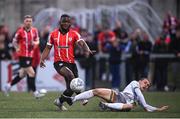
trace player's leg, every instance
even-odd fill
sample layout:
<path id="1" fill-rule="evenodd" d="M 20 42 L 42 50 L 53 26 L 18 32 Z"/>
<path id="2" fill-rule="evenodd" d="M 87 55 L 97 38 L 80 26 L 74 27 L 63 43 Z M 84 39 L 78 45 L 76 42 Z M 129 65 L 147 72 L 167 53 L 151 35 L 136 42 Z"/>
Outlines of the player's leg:
<path id="1" fill-rule="evenodd" d="M 35 72 L 33 68 L 32 67 L 31 65 L 30 67 L 26 68 L 26 71 L 28 75 L 27 79 L 28 77 L 27 81 L 28 80 L 30 88 L 34 93 L 36 90 L 35 81 L 34 83 L 35 77 Z"/>
<path id="2" fill-rule="evenodd" d="M 27 77 L 27 83 L 29 93 L 31 91 L 37 90 L 36 89 L 35 80 L 36 77 L 37 67 L 33 67 L 35 73 L 35 77 L 31 79 L 28 74 Z"/>
<path id="3" fill-rule="evenodd" d="M 74 64 L 69 67 L 73 73 L 76 79 L 78 76 L 78 72 L 76 64 Z M 88 100 L 82 100 L 81 103 L 82 105 L 86 105 L 88 102 Z M 83 92 L 75 92 L 76 94 L 77 95 Z M 69 83 L 69 85 L 70 85 L 70 84 Z M 71 94 L 71 96 L 72 96 L 72 95 Z"/>
<path id="4" fill-rule="evenodd" d="M 19 72 L 16 77 L 12 80 L 11 85 L 12 86 L 18 83 L 21 79 L 25 77 L 26 73 L 24 68 L 21 68 L 19 71 Z"/>
<path id="5" fill-rule="evenodd" d="M 133 104 L 128 104 L 127 105 L 126 100 L 124 96 L 125 95 L 121 95 L 123 94 L 119 92 L 118 93 L 113 91 L 113 93 L 111 93 L 111 97 L 113 97 L 109 99 L 112 99 L 108 102 L 101 102 L 99 105 L 101 109 L 106 108 L 104 109 L 108 108 L 106 109 L 117 110 L 115 111 L 119 110 L 124 111 L 128 111 L 132 109 L 133 108 Z"/>
<path id="6" fill-rule="evenodd" d="M 99 105 L 102 110 L 111 109 L 111 110 L 122 111 L 129 111 L 134 107 L 133 104 L 117 103 L 112 103 L 100 102 Z"/>
<path id="7" fill-rule="evenodd" d="M 37 91 L 36 90 L 35 81 L 35 70 L 32 66 L 32 58 L 28 58 L 30 57 L 26 58 L 25 57 L 26 63 L 26 69 L 25 70 L 28 75 L 28 78 L 27 76 L 28 80 L 27 78 L 28 82 L 30 83 L 30 87 L 33 92 Z"/>
<path id="8" fill-rule="evenodd" d="M 80 94 L 75 96 L 72 101 L 73 101 L 73 102 L 82 100 L 87 99 L 89 99 L 95 96 L 96 96 L 105 100 L 109 102 L 113 102 L 115 99 L 115 92 L 113 90 L 105 88 L 96 88 L 98 89 L 94 89 L 86 91 Z"/>
<path id="9" fill-rule="evenodd" d="M 21 67 L 17 76 L 12 80 L 11 85 L 12 86 L 19 82 L 21 79 L 25 77 L 26 73 L 26 67 L 28 67 L 28 66 L 30 62 L 31 61 L 27 61 L 29 60 L 25 57 L 19 57 L 19 61 L 20 67 Z"/>
<path id="10" fill-rule="evenodd" d="M 28 92 L 31 92 L 32 90 L 30 84 L 31 84 L 31 80 L 29 80 L 29 76 L 27 74 L 27 88 Z"/>
<path id="11" fill-rule="evenodd" d="M 25 68 L 26 73 L 30 76 L 28 77 L 35 77 L 35 72 L 32 66 L 28 66 L 30 67 Z"/>
<path id="12" fill-rule="evenodd" d="M 63 102 L 66 101 L 66 95 L 68 98 L 68 96 L 73 94 L 73 92 L 70 88 L 70 81 L 75 77 L 72 71 L 68 68 L 69 66 L 69 64 L 62 62 L 55 62 L 54 65 L 54 67 L 58 73 L 64 77 L 66 82 L 66 89 L 63 93 L 59 98 L 55 99 L 54 104 L 59 107 L 60 110 L 68 110 L 63 106 Z"/>
<path id="13" fill-rule="evenodd" d="M 12 86 L 18 83 L 21 79 L 25 77 L 25 72 L 24 68 L 21 68 L 19 71 L 19 72 L 15 78 L 9 83 L 5 86 L 5 91 L 4 92 L 6 96 L 9 96 L 9 92 Z"/>
<path id="14" fill-rule="evenodd" d="M 46 95 L 42 93 L 40 93 L 40 92 L 36 90 L 35 81 L 33 84 L 33 82 L 35 79 L 35 72 L 32 66 L 30 66 L 25 69 L 25 70 L 29 77 L 28 81 L 29 80 L 31 80 L 32 85 L 31 83 L 31 85 L 34 96 L 34 97 L 38 99 Z"/>
<path id="15" fill-rule="evenodd" d="M 74 93 L 70 88 L 70 84 L 71 80 L 75 77 L 73 73 L 69 68 L 69 65 L 71 65 L 63 62 L 55 62 L 54 65 L 54 67 L 58 73 L 64 77 L 66 82 L 66 89 L 63 93 L 59 98 L 55 99 L 54 104 L 59 107 L 60 110 L 68 110 L 63 106 L 63 102 L 66 101 L 66 97 L 70 96 Z"/>
<path id="16" fill-rule="evenodd" d="M 74 92 L 71 90 L 70 85 L 71 80 L 75 78 L 74 74 L 73 73 L 68 67 L 64 66 L 60 69 L 59 73 L 65 78 L 66 84 L 66 89 L 63 93 L 59 99 L 62 104 L 65 100 L 66 102 L 66 98 L 64 97 L 68 96 L 68 97 L 72 96 Z"/>

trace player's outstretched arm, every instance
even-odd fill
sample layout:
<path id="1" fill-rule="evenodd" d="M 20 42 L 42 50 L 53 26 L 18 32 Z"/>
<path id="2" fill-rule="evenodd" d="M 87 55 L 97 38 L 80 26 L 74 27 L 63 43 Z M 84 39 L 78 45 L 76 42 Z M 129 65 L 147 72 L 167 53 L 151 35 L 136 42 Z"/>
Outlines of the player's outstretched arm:
<path id="1" fill-rule="evenodd" d="M 167 110 L 169 107 L 170 106 L 162 106 L 158 108 L 157 107 L 157 111 L 159 111 L 159 112 Z"/>
<path id="2" fill-rule="evenodd" d="M 46 67 L 45 62 L 45 60 L 48 56 L 52 47 L 53 46 L 47 45 L 46 44 L 45 50 L 44 48 L 43 52 L 41 56 L 40 63 L 40 67 L 42 68 Z"/>
<path id="3" fill-rule="evenodd" d="M 143 109 L 148 112 L 156 112 L 154 111 L 161 112 L 166 110 L 170 107 L 168 106 L 162 106 L 160 107 L 156 107 L 156 109 L 155 109 L 152 111 L 153 110 L 150 111 L 146 108 Z"/>
<path id="4" fill-rule="evenodd" d="M 81 41 L 80 39 L 78 43 L 77 41 L 78 45 L 79 46 L 84 50 L 85 54 L 86 57 L 90 57 L 88 56 L 92 54 L 96 51 L 91 51 L 89 47 L 83 39 Z"/>

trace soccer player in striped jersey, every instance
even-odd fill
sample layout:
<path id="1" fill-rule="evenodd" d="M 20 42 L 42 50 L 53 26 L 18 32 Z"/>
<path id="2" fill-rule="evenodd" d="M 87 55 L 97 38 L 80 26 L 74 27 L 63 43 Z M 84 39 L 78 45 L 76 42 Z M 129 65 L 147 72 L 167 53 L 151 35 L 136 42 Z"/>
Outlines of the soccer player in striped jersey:
<path id="1" fill-rule="evenodd" d="M 38 30 L 34 27 L 32 26 L 33 20 L 32 16 L 31 15 L 27 15 L 24 17 L 24 21 L 23 26 L 18 29 L 16 33 L 14 38 L 13 39 L 13 44 L 19 57 L 19 61 L 20 67 L 21 67 L 17 76 L 10 82 L 5 86 L 5 92 L 7 96 L 8 94 L 8 93 L 13 85 L 17 84 L 18 82 L 26 76 L 26 73 L 29 77 L 29 80 L 35 80 L 35 72 L 33 68 L 32 67 L 32 58 L 34 53 L 34 49 L 35 49 L 38 47 L 39 43 L 39 39 Z M 36 88 L 35 83 L 32 83 L 32 89 L 33 93 L 36 98 L 39 98 L 44 96 L 45 95 L 36 90 Z"/>
<path id="2" fill-rule="evenodd" d="M 71 18 L 69 15 L 65 14 L 63 14 L 60 19 L 59 24 L 59 28 L 56 29 L 50 33 L 49 39 L 45 48 L 42 54 L 40 63 L 40 67 L 45 67 L 45 59 L 47 58 L 52 47 L 54 47 L 54 67 L 58 73 L 64 77 L 66 82 L 66 89 L 63 93 L 59 98 L 55 100 L 54 104 L 59 107 L 60 110 L 68 110 L 63 106 L 63 102 L 67 100 L 66 99 L 65 97 L 72 96 L 74 92 L 71 90 L 70 85 L 71 80 L 78 77 L 78 71 L 75 63 L 74 54 L 74 49 L 75 45 L 77 45 L 82 48 L 86 57 L 93 53 L 92 52 L 89 48 L 85 41 L 82 39 L 81 38 L 80 34 L 76 31 L 71 29 Z"/>

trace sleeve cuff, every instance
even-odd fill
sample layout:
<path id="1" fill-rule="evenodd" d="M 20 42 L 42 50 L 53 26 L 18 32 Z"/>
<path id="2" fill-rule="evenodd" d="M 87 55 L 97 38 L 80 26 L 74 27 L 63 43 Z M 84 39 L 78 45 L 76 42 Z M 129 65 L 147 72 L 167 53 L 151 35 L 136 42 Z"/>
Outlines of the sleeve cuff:
<path id="1" fill-rule="evenodd" d="M 52 46 L 52 44 L 48 42 L 47 41 L 47 45 Z"/>
<path id="2" fill-rule="evenodd" d="M 75 42 L 78 42 L 84 39 L 80 39 Z"/>

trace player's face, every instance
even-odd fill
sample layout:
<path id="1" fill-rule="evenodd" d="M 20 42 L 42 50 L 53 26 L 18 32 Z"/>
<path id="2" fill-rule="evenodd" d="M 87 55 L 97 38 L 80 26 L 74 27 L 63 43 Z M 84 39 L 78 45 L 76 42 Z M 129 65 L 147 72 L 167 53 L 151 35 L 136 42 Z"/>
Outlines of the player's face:
<path id="1" fill-rule="evenodd" d="M 32 18 L 26 18 L 24 21 L 24 25 L 26 28 L 30 28 L 32 25 Z"/>
<path id="2" fill-rule="evenodd" d="M 147 90 L 150 86 L 150 83 L 148 79 L 143 79 L 145 80 L 141 80 L 140 83 L 140 89 L 143 91 Z"/>
<path id="3" fill-rule="evenodd" d="M 71 21 L 69 17 L 65 17 L 61 18 L 60 24 L 62 28 L 66 30 L 69 29 L 70 25 L 71 25 Z"/>

